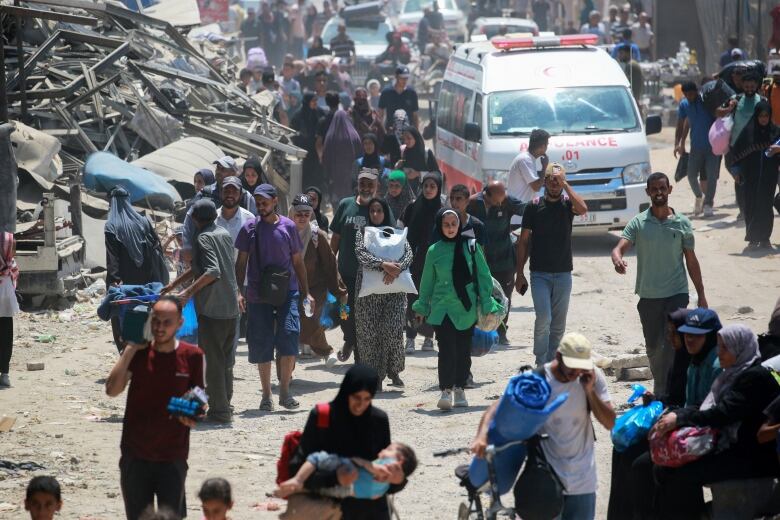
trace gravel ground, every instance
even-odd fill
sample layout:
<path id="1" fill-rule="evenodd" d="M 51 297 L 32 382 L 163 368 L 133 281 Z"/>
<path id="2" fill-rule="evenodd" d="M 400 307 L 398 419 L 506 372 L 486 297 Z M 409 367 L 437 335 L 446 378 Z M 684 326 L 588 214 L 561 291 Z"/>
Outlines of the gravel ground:
<path id="1" fill-rule="evenodd" d="M 107 398 L 102 385 L 116 358 L 108 324 L 96 321 L 93 304 L 78 304 L 70 317 L 56 313 L 21 314 L 16 322 L 16 348 L 12 362 L 12 388 L 0 392 L 0 414 L 17 418 L 12 432 L 0 433 L 0 457 L 14 461 L 35 461 L 47 469 L 36 473 L 55 474 L 64 486 L 63 518 L 115 519 L 123 517 L 118 474 L 119 442 L 125 397 Z M 532 362 L 533 307 L 529 294 L 514 297 L 509 335 L 512 345 L 475 360 L 473 370 L 479 388 L 468 391 L 470 408 L 444 414 L 435 408 L 437 393 L 436 352 L 418 353 L 406 359 L 405 390 L 380 393 L 373 404 L 389 412 L 394 439 L 412 444 L 422 463 L 407 488 L 395 501 L 403 519 L 453 519 L 464 496 L 453 475 L 454 467 L 469 460 L 466 455 L 434 460 L 433 451 L 468 445 L 484 409 L 502 392 L 506 380 L 522 365 Z M 192 433 L 187 494 L 191 519 L 199 517 L 196 492 L 204 478 L 221 475 L 232 481 L 236 503 L 232 518 L 270 518 L 276 514 L 264 511 L 276 474 L 275 464 L 284 434 L 303 426 L 308 411 L 315 403 L 333 398 L 347 365 L 328 370 L 321 360 L 301 360 L 292 386 L 302 405 L 298 412 L 259 413 L 259 380 L 256 370 L 246 362 L 246 345 L 241 344 L 235 374 L 235 421 L 231 428 L 199 427 Z M 695 219 L 697 246 L 710 305 L 718 311 L 724 323 L 743 322 L 756 331 L 763 331 L 780 288 L 776 254 L 744 255 L 743 226 L 737 223 L 732 184 L 724 169 L 717 199 L 716 217 L 707 221 Z M 629 257 L 629 275 L 623 278 L 614 273 L 608 254 L 618 239 L 615 234 L 575 238 L 574 283 L 567 328 L 589 336 L 599 354 L 610 356 L 642 349 L 642 336 L 633 293 L 635 258 Z M 23 488 L 35 472 L 0 472 L 0 518 L 22 519 Z M 611 446 L 608 432 L 596 425 L 599 480 L 597 518 L 605 518 L 608 497 Z M 673 172 L 670 129 L 652 140 L 654 169 Z M 680 211 L 689 212 L 693 202 L 686 182 L 676 187 L 670 201 Z M 629 385 L 608 378 L 614 404 L 622 404 L 630 393 Z M 44 361 L 44 371 L 25 371 L 27 361 Z M 40 334 L 55 334 L 54 343 L 39 343 L 33 339 Z M 340 332 L 329 333 L 333 345 L 340 345 Z"/>

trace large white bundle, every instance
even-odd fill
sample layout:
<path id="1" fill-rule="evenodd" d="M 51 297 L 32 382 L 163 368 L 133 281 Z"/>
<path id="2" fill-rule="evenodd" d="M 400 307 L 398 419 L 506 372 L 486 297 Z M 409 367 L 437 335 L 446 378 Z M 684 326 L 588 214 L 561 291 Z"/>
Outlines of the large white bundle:
<path id="1" fill-rule="evenodd" d="M 407 228 L 400 230 L 390 227 L 374 227 L 366 226 L 363 232 L 364 243 L 367 250 L 377 257 L 390 262 L 397 262 L 403 257 L 407 242 Z M 362 282 L 358 297 L 362 297 L 374 294 L 409 293 L 417 294 L 417 290 L 412 279 L 410 271 L 406 269 L 390 284 L 384 284 L 384 271 L 363 270 Z"/>

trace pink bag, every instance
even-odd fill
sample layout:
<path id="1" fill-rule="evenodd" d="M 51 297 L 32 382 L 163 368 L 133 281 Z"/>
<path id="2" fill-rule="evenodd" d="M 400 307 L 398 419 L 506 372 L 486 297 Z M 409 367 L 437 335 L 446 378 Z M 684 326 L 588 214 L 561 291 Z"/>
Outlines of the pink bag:
<path id="1" fill-rule="evenodd" d="M 712 150 L 715 155 L 724 155 L 729 151 L 730 145 L 731 134 L 734 124 L 733 117 L 730 115 L 715 120 L 710 129 L 708 135 Z"/>
<path id="2" fill-rule="evenodd" d="M 651 458 L 654 464 L 667 467 L 679 467 L 696 460 L 714 450 L 716 443 L 717 431 L 709 427 L 685 427 L 663 434 L 651 431 L 649 439 Z"/>

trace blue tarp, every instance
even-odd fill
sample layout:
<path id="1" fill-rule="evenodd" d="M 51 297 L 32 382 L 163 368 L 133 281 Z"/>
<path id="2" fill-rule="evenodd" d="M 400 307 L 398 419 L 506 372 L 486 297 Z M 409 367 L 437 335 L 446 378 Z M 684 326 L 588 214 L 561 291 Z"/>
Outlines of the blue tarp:
<path id="1" fill-rule="evenodd" d="M 173 208 L 174 203 L 182 200 L 177 190 L 162 177 L 152 172 L 128 163 L 108 152 L 96 152 L 89 156 L 84 167 L 84 184 L 89 189 L 108 194 L 113 188 L 120 186 L 127 189 L 131 203 L 141 203 L 156 208 Z"/>
<path id="2" fill-rule="evenodd" d="M 569 393 L 563 393 L 550 402 L 550 387 L 544 377 L 529 370 L 511 378 L 500 401 L 488 430 L 488 442 L 499 447 L 509 442 L 528 439 L 537 433 L 551 414 L 566 401 Z M 525 445 L 518 445 L 496 455 L 495 466 L 499 489 L 502 494 L 510 490 L 525 459 L 526 449 Z M 473 485 L 480 488 L 488 479 L 486 460 L 474 457 L 469 469 L 469 477 Z"/>

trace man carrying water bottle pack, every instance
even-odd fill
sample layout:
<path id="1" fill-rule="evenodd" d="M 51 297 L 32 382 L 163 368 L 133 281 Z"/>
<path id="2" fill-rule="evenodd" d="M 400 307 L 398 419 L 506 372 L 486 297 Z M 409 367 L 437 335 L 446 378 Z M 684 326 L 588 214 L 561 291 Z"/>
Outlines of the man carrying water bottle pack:
<path id="1" fill-rule="evenodd" d="M 543 366 L 545 378 L 551 390 L 548 402 L 553 402 L 560 394 L 569 393 L 566 401 L 550 415 L 539 433 L 547 437 L 540 443 L 545 457 L 563 485 L 564 502 L 560 520 L 591 520 L 595 518 L 597 481 L 595 455 L 595 432 L 591 420 L 591 412 L 604 428 L 611 431 L 616 418 L 603 372 L 593 364 L 591 357 L 591 343 L 580 333 L 568 333 L 563 337 L 553 360 Z M 483 457 L 488 444 L 488 430 L 500 401 L 496 401 L 484 414 L 471 447 L 473 453 L 478 457 Z"/>

